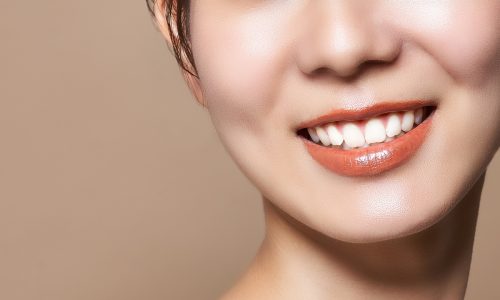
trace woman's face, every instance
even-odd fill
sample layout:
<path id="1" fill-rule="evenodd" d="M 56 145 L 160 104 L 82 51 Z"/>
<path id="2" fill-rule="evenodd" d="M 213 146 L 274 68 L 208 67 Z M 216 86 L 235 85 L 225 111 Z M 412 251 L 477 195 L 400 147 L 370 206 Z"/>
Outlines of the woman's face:
<path id="1" fill-rule="evenodd" d="M 359 0 L 191 0 L 191 27 L 192 49 L 198 72 L 203 99 L 222 142 L 239 167 L 269 201 L 300 222 L 332 238 L 354 242 L 379 241 L 415 233 L 437 222 L 455 206 L 484 171 L 500 145 L 500 0 L 375 0 L 371 1 Z M 392 140 L 386 137 L 401 131 L 411 116 L 402 117 L 405 111 L 423 106 L 435 106 L 433 113 L 419 126 L 429 131 L 419 129 L 418 123 L 411 122 L 406 134 Z M 307 140 L 305 125 L 322 138 L 317 144 Z M 325 132 L 330 141 L 349 146 L 326 146 Z M 388 130 L 390 111 L 395 112 L 391 126 Z M 317 117 L 334 112 L 328 120 Z M 385 128 L 383 141 L 378 138 Z"/>

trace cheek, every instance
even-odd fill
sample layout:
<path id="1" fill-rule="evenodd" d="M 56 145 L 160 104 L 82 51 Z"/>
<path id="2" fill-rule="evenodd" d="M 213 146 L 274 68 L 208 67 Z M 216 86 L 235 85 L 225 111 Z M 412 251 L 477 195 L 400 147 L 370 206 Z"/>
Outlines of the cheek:
<path id="1" fill-rule="evenodd" d="M 261 125 L 276 104 L 276 93 L 279 87 L 278 75 L 286 66 L 286 57 L 285 50 L 287 46 L 285 28 L 286 21 L 277 14 L 279 10 L 268 10 L 249 13 L 243 15 L 222 17 L 217 22 L 209 13 L 203 13 L 192 18 L 198 22 L 192 23 L 192 47 L 204 93 L 211 114 L 221 121 L 235 123 L 230 126 L 242 127 L 254 129 Z"/>
<path id="2" fill-rule="evenodd" d="M 444 1 L 437 2 L 429 0 L 424 3 L 412 5 L 411 12 L 408 7 L 404 18 L 398 18 L 398 27 L 402 28 L 433 56 L 438 60 L 446 71 L 457 81 L 472 86 L 477 86 L 499 68 L 500 52 L 500 0 L 486 0 L 470 1 L 466 0 Z"/>

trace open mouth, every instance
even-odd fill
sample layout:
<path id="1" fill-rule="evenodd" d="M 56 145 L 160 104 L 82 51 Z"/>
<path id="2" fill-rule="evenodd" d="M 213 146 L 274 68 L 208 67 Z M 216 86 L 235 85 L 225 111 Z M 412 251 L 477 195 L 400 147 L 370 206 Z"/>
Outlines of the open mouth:
<path id="1" fill-rule="evenodd" d="M 310 127 L 301 129 L 296 133 L 300 136 L 316 144 L 328 147 L 334 147 L 346 150 L 356 149 L 369 147 L 370 145 L 388 142 L 398 138 L 411 131 L 428 118 L 435 109 L 432 105 L 414 110 L 386 113 L 367 120 L 351 121 L 341 121 L 328 123 L 320 126 Z"/>
<path id="2" fill-rule="evenodd" d="M 422 144 L 429 129 L 432 118 L 437 106 L 431 103 L 410 103 L 380 105 L 376 107 L 372 107 L 360 112 L 348 113 L 341 111 L 326 115 L 310 122 L 298 130 L 297 134 L 303 141 L 310 155 L 319 163 L 330 170 L 342 175 L 351 176 L 358 176 L 375 175 L 399 166 L 410 158 Z M 372 114 L 370 118 L 362 118 L 358 116 Z"/>

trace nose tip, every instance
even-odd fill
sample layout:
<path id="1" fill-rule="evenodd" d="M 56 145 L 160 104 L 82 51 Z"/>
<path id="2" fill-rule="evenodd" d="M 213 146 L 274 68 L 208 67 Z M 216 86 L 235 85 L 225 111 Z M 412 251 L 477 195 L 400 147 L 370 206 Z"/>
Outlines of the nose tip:
<path id="1" fill-rule="evenodd" d="M 350 6 L 348 1 L 334 7 L 323 8 L 310 13 L 305 21 L 306 25 L 298 42 L 297 64 L 304 73 L 313 74 L 328 72 L 341 77 L 350 77 L 359 71 L 361 66 L 369 62 L 378 64 L 395 60 L 401 51 L 402 41 L 393 33 L 381 25 L 380 17 L 375 17 L 366 9 Z"/>

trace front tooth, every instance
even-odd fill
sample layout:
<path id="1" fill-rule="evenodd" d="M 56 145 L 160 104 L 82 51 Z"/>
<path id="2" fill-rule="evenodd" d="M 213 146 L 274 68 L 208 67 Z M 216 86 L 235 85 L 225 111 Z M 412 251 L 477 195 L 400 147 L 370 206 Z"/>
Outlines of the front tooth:
<path id="1" fill-rule="evenodd" d="M 417 125 L 421 123 L 423 119 L 423 110 L 424 109 L 420 108 L 415 111 L 415 124 L 417 124 Z"/>
<path id="2" fill-rule="evenodd" d="M 393 137 L 397 135 L 401 132 L 401 122 L 398 115 L 395 113 L 391 113 L 388 118 L 387 123 L 386 133 L 388 137 Z"/>
<path id="3" fill-rule="evenodd" d="M 324 146 L 328 146 L 331 144 L 330 139 L 327 133 L 323 128 L 318 126 L 317 128 L 316 126 L 316 131 L 319 138 L 321 142 Z"/>
<path id="4" fill-rule="evenodd" d="M 343 136 L 342 135 L 335 125 L 331 124 L 329 124 L 326 128 L 328 135 L 332 144 L 337 146 L 342 144 L 343 140 Z"/>
<path id="5" fill-rule="evenodd" d="M 342 149 L 345 150 L 349 150 L 353 149 L 353 148 L 349 146 L 344 142 L 342 145 Z"/>
<path id="6" fill-rule="evenodd" d="M 377 118 L 376 118 L 369 120 L 365 125 L 365 135 L 366 143 L 368 144 L 379 143 L 384 141 L 386 137 L 386 132 L 383 124 L 381 120 Z"/>
<path id="7" fill-rule="evenodd" d="M 343 127 L 343 132 L 344 140 L 347 145 L 348 146 L 352 148 L 356 147 L 360 147 L 364 145 L 365 144 L 365 140 L 364 136 L 362 132 L 358 126 L 352 123 L 346 123 Z"/>
<path id="8" fill-rule="evenodd" d="M 414 112 L 412 111 L 406 111 L 403 116 L 402 120 L 402 124 L 401 126 L 402 130 L 406 132 L 410 131 L 413 127 L 414 121 Z"/>
<path id="9" fill-rule="evenodd" d="M 307 128 L 307 130 L 311 138 L 315 143 L 319 143 L 320 139 L 316 132 L 317 131 L 313 128 Z"/>

